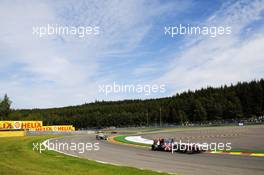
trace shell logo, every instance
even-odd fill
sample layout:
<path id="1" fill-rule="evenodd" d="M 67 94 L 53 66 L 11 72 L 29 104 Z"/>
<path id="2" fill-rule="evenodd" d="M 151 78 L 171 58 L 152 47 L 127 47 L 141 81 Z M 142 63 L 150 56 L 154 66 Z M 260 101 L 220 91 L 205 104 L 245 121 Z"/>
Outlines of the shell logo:
<path id="1" fill-rule="evenodd" d="M 17 121 L 15 121 L 14 124 L 14 129 L 21 129 L 21 122 Z"/>

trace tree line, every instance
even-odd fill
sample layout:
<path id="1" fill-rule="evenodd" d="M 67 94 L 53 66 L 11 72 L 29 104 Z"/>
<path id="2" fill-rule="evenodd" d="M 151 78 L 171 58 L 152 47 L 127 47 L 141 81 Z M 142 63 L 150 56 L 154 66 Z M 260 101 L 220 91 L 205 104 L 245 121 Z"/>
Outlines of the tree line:
<path id="1" fill-rule="evenodd" d="M 222 86 L 217 88 L 209 87 L 198 90 L 185 92 L 169 97 L 156 99 L 140 100 L 105 101 L 97 101 L 92 103 L 75 106 L 71 106 L 59 108 L 39 109 L 34 109 L 12 110 L 9 114 L 7 118 L 11 120 L 43 120 L 45 125 L 68 124 L 72 124 L 78 128 L 104 127 L 113 126 L 119 127 L 134 126 L 138 126 L 159 125 L 164 123 L 171 124 L 177 124 L 201 122 L 218 120 L 239 119 L 246 119 L 264 115 L 264 79 L 247 82 L 240 82 L 235 85 L 227 86 Z"/>
<path id="2" fill-rule="evenodd" d="M 8 118 L 9 114 L 11 111 L 10 106 L 11 108 L 11 103 L 12 103 L 8 96 L 6 95 L 8 94 L 5 94 L 3 99 L 0 99 L 0 120 L 4 120 L 4 118 Z"/>

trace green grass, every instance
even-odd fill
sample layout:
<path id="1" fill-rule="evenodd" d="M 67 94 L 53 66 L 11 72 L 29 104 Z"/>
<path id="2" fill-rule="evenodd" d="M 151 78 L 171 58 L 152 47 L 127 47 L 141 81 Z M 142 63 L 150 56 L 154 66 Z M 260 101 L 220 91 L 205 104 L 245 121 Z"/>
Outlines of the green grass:
<path id="1" fill-rule="evenodd" d="M 33 142 L 37 142 L 40 143 L 46 139 L 50 138 L 52 136 L 31 136 L 33 137 L 0 138 L 0 174 L 3 175 L 7 174 L 32 175 L 68 175 L 72 174 L 79 175 L 83 174 L 90 175 L 155 175 L 162 174 L 156 172 L 145 170 L 141 170 L 134 168 L 127 167 L 123 167 L 98 163 L 97 162 L 84 159 L 77 158 L 65 155 L 52 151 L 45 151 L 41 154 L 37 151 L 33 151 Z"/>
<path id="2" fill-rule="evenodd" d="M 150 148 L 151 145 L 147 144 L 139 143 L 126 140 L 125 141 L 125 137 L 128 137 L 126 136 L 122 135 L 120 136 L 114 137 L 114 140 L 122 143 L 131 144 L 135 145 L 142 146 Z"/>

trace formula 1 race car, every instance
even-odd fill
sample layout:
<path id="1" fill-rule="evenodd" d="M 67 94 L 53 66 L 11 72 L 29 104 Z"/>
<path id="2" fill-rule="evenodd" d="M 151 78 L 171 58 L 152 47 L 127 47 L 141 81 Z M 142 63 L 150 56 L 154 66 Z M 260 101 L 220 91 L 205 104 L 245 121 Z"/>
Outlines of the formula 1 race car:
<path id="1" fill-rule="evenodd" d="M 198 144 L 190 143 L 178 143 L 173 141 L 175 140 L 171 139 L 167 139 L 161 138 L 163 139 L 154 139 L 151 148 L 154 151 L 162 151 L 173 152 L 188 153 L 190 154 L 195 153 L 199 153 L 204 152 L 202 145 Z"/>
<path id="2" fill-rule="evenodd" d="M 97 135 L 96 133 L 96 139 L 99 140 L 107 140 L 107 136 L 106 135 L 102 133 L 98 133 Z"/>

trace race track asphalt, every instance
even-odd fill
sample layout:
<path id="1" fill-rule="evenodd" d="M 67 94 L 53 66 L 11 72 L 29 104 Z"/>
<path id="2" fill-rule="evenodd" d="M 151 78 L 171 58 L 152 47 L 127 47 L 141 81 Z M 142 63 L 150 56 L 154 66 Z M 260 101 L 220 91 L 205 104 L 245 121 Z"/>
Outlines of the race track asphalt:
<path id="1" fill-rule="evenodd" d="M 99 142 L 100 150 L 96 151 L 86 151 L 83 153 L 78 153 L 81 151 L 65 150 L 60 150 L 60 151 L 68 154 L 77 156 L 83 158 L 121 165 L 152 170 L 186 175 L 229 175 L 233 174 L 248 175 L 252 174 L 257 175 L 264 175 L 264 157 L 253 157 L 249 156 L 237 155 L 224 155 L 204 153 L 200 154 L 186 154 L 176 153 L 172 154 L 168 152 L 162 152 L 152 151 L 148 149 L 133 147 L 125 145 L 114 144 L 103 140 L 98 142 L 95 138 L 95 135 L 80 135 L 78 136 L 73 136 L 61 138 L 50 140 L 50 142 L 59 143 L 94 143 Z"/>

